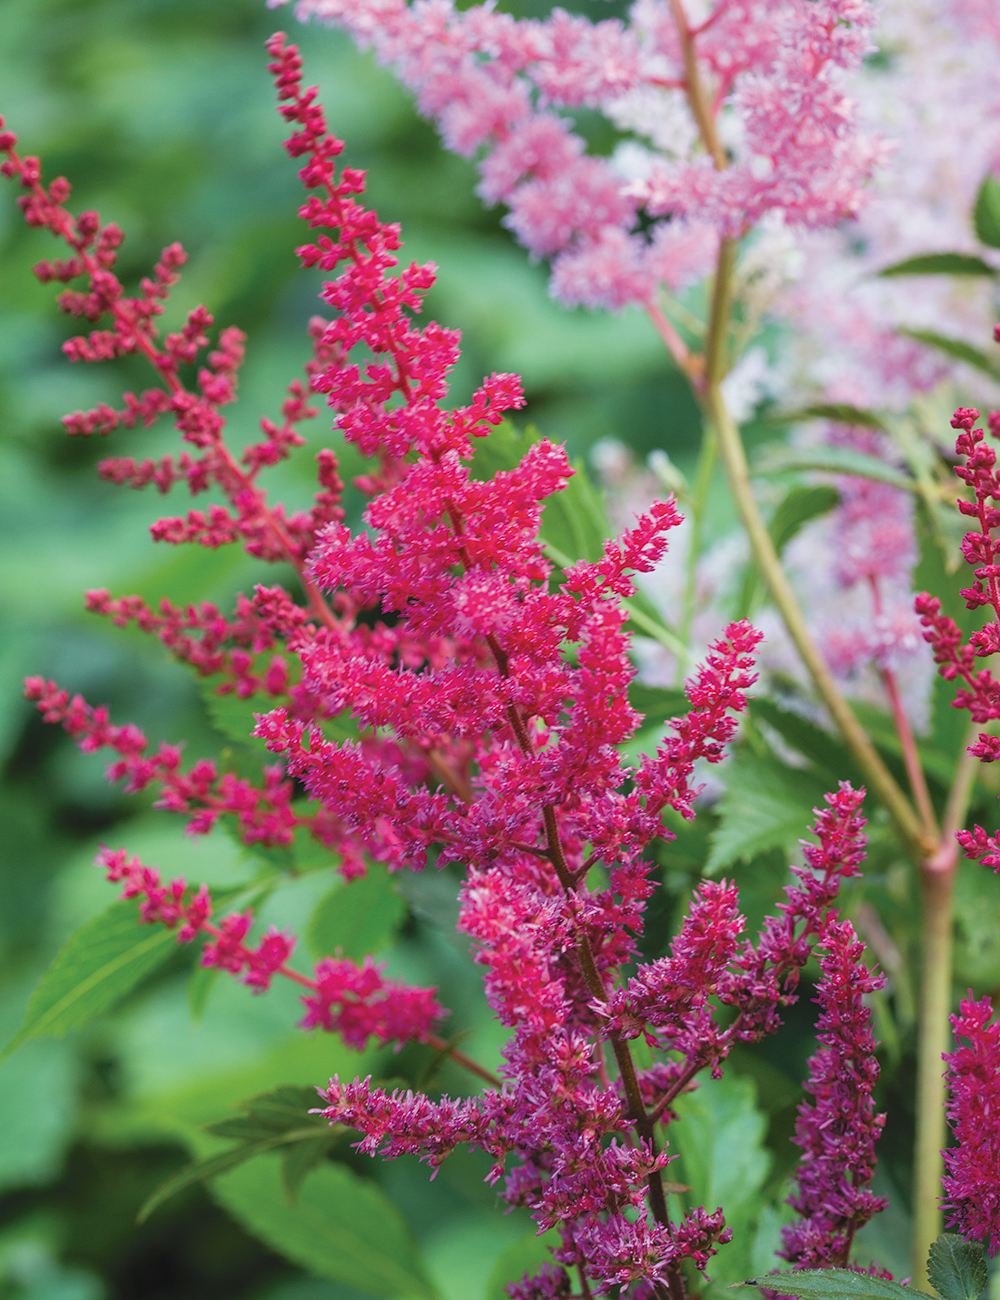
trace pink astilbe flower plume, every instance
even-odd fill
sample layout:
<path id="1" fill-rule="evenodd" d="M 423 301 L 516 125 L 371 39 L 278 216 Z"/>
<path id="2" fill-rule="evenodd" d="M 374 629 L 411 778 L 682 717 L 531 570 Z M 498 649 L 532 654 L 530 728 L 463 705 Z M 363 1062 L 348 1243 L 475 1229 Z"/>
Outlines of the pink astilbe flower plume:
<path id="1" fill-rule="evenodd" d="M 397 265 L 400 231 L 361 205 L 364 173 L 335 166 L 343 144 L 330 135 L 314 89 L 303 88 L 299 52 L 279 34 L 268 42 L 281 110 L 309 197 L 299 212 L 314 234 L 297 254 L 331 275 L 321 291 L 334 319 L 313 321 L 309 388 L 327 399 L 340 434 L 371 462 L 358 483 L 371 499 L 358 532 L 342 519 L 335 456 L 318 454 L 319 493 L 305 513 L 269 506 L 256 476 L 295 446 L 305 392 L 295 389 L 262 443 L 235 458 L 225 445 L 219 407 L 232 398 L 238 343 L 229 333 L 191 391 L 177 377 L 203 346 L 210 318 L 199 308 L 183 335 L 160 346 L 153 324 L 170 276 L 158 273 L 133 300 L 110 277 L 116 243 L 93 217 L 73 219 L 61 206 L 69 187 L 42 188 L 38 168 L 2 136 L 6 172 L 22 180 L 26 217 L 69 240 L 75 261 L 58 274 L 88 276 L 88 289 L 66 303 L 112 328 L 70 349 L 81 357 L 143 351 L 160 377 L 156 394 L 75 422 L 89 432 L 169 411 L 199 457 L 153 464 L 119 459 L 107 474 L 123 484 L 220 488 L 228 504 L 156 526 L 163 540 L 211 545 L 240 541 L 255 556 L 292 562 L 308 597 L 301 606 L 279 586 L 259 586 L 226 618 L 211 604 L 184 608 L 92 591 L 88 607 L 123 626 L 136 623 L 201 675 L 221 674 L 223 690 L 260 703 L 253 732 L 276 757 L 257 785 L 204 759 L 184 772 L 178 746 L 150 750 L 144 734 L 39 677 L 28 680 L 27 695 L 86 750 L 111 749 L 110 775 L 137 791 L 158 785 L 160 806 L 186 815 L 199 833 L 232 815 L 245 842 L 286 846 L 306 832 L 331 849 L 349 878 L 378 861 L 394 872 L 457 864 L 463 871 L 458 917 L 496 1018 L 507 1030 L 499 1078 L 437 1037 L 436 991 L 393 982 L 373 960 L 324 956 L 309 975 L 292 967 L 293 937 L 272 929 L 253 942 L 249 910 L 214 919 L 212 897 L 119 852 L 103 851 L 99 862 L 140 904 L 140 920 L 174 928 L 181 943 L 203 938 L 202 960 L 263 991 L 277 975 L 301 985 L 305 1027 L 337 1032 L 349 1046 L 416 1041 L 448 1054 L 490 1086 L 476 1097 L 437 1097 L 335 1077 L 322 1092 L 325 1116 L 357 1130 L 362 1151 L 416 1155 L 434 1169 L 461 1144 L 488 1151 L 503 1199 L 559 1233 L 554 1267 L 516 1285 L 515 1295 L 558 1300 L 575 1269 L 584 1295 L 685 1296 L 689 1269 L 703 1270 L 731 1236 L 722 1206 L 691 1207 L 678 1222 L 669 1216 L 663 1174 L 672 1159 L 656 1126 L 674 1121 L 673 1101 L 707 1068 L 717 1074 L 732 1048 L 776 1031 L 813 949 L 824 951 L 823 1052 L 835 1055 L 856 1158 L 826 1249 L 846 1255 L 845 1228 L 879 1207 L 866 1191 L 878 1122 L 872 1118 L 858 949 L 834 910 L 840 882 L 857 874 L 864 852 L 862 793 L 845 784 L 827 797 L 785 900 L 751 943 L 732 884 L 702 880 L 665 959 L 637 961 L 646 905 L 656 886 L 650 846 L 672 838 L 662 814 L 696 815 L 695 765 L 722 761 L 753 683 L 760 633 L 744 620 L 727 626 L 686 686 L 690 708 L 636 769 L 622 755 L 642 719 L 628 700 L 633 670 L 624 602 L 662 557 L 680 517 L 673 499 L 656 502 L 596 558 L 555 571 L 542 540 L 543 506 L 574 474 L 562 446 L 530 439 L 520 463 L 483 481 L 472 472 L 475 443 L 524 401 L 516 375 L 490 375 L 464 408 L 444 408 L 458 333 L 415 321 L 435 268 Z M 613 225 L 632 209 L 602 165 L 582 157 L 557 117 L 533 109 L 526 76 L 555 103 L 599 102 L 609 78 L 620 90 L 646 55 L 615 23 L 595 28 L 564 15 L 546 25 L 521 25 L 483 8 L 460 16 L 440 7 L 440 23 L 463 37 L 451 52 L 460 85 L 430 65 L 426 88 L 465 147 L 494 137 L 493 183 L 518 188 L 516 209 L 550 253 L 578 239 L 580 203 Z M 821 3 L 809 17 L 816 48 L 798 49 L 817 84 L 830 88 L 823 67 L 849 58 L 867 19 L 839 30 L 843 6 Z M 386 5 L 378 26 L 404 57 L 414 12 Z M 803 1174 L 800 1209 L 818 1241 L 817 1212 L 832 1213 Z M 779 63 L 790 4 L 759 35 Z M 517 128 L 533 163 L 501 155 Z M 630 1046 L 641 1037 L 658 1056 L 638 1070 Z M 563 146 L 576 160 L 572 171 L 547 168 Z M 833 202 L 818 181 L 801 204 Z M 480 68 L 493 98 L 473 103 Z M 586 87 L 574 69 L 581 56 L 593 63 Z M 827 1104 L 817 1066 L 813 1104 Z M 734 8 L 726 22 L 763 18 Z M 659 57 L 677 58 L 666 33 Z M 490 61 L 476 54 L 492 31 Z"/>
<path id="2" fill-rule="evenodd" d="M 989 1023 L 993 1010 L 988 996 L 976 1003 L 971 995 L 962 1001 L 959 1015 L 951 1015 L 951 1025 L 958 1041 L 955 1051 L 945 1056 L 949 1094 L 948 1119 L 957 1144 L 944 1152 L 943 1200 L 946 1222 L 967 1238 L 986 1244 L 992 1256 L 1000 1246 L 1000 1020 Z"/>
<path id="3" fill-rule="evenodd" d="M 791 224 L 829 225 L 858 212 L 864 185 L 883 152 L 857 131 L 854 105 L 845 94 L 843 74 L 860 67 L 875 15 L 866 0 L 784 0 L 769 4 L 717 2 L 692 19 L 679 0 L 636 0 L 627 19 L 590 19 L 555 8 L 546 20 L 517 19 L 486 4 L 460 8 L 449 0 L 297 0 L 296 15 L 342 26 L 414 91 L 419 111 L 436 121 L 447 147 L 464 156 L 478 155 L 483 200 L 508 207 L 505 223 L 534 256 L 552 259 L 552 292 L 563 301 L 617 309 L 635 302 L 658 314 L 655 298 L 661 284 L 675 290 L 704 276 L 716 254 L 720 236 L 738 237 L 775 209 Z M 604 113 L 619 131 L 633 131 L 643 165 L 637 177 L 615 158 L 589 156 L 568 112 L 583 107 Z M 641 209 L 652 228 L 642 233 Z"/>

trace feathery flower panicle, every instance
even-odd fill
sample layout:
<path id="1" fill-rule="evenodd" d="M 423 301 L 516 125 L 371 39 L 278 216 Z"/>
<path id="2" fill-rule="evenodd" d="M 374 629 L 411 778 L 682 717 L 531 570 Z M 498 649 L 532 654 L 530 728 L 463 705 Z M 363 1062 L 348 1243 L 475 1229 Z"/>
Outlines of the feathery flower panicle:
<path id="1" fill-rule="evenodd" d="M 971 994 L 961 1002 L 960 1013 L 950 1018 L 957 1042 L 956 1051 L 945 1055 L 949 1092 L 948 1119 L 957 1144 L 944 1152 L 943 1200 L 946 1222 L 967 1238 L 982 1242 L 993 1256 L 1000 1245 L 1000 1020 L 989 1023 L 993 1009 L 988 996 L 976 1003 Z"/>
<path id="2" fill-rule="evenodd" d="M 1000 476 L 996 468 L 997 452 L 986 442 L 984 430 L 975 426 L 981 415 L 975 408 L 958 408 L 951 423 L 958 431 L 955 473 L 971 492 L 973 500 L 958 498 L 959 512 L 976 520 L 979 526 L 966 534 L 962 543 L 963 556 L 974 571 L 974 582 L 960 591 L 969 609 L 990 607 L 994 616 L 981 629 L 972 633 L 967 643 L 955 620 L 942 613 L 941 600 L 925 592 L 918 595 L 914 604 L 942 678 L 962 681 L 951 707 L 968 709 L 973 722 L 984 723 L 1000 717 L 1000 685 L 988 667 L 976 669 L 976 659 L 985 659 L 1000 650 L 1000 544 L 991 533 L 1000 523 Z M 1000 872 L 1000 841 L 977 825 L 972 831 L 958 830 L 956 837 L 967 856 Z M 1000 758 L 1000 738 L 982 732 L 967 752 L 986 763 Z M 1000 438 L 1000 411 L 987 418 L 991 436 Z"/>
<path id="3" fill-rule="evenodd" d="M 287 965 L 295 946 L 294 938 L 270 926 L 255 946 L 246 941 L 255 920 L 251 909 L 212 921 L 215 905 L 205 884 L 194 894 L 182 877 L 164 885 L 158 870 L 121 850 L 102 849 L 95 860 L 111 882 L 125 882 L 121 899 L 140 898 L 140 919 L 145 924 L 160 923 L 177 932 L 177 943 L 190 943 L 200 935 L 209 937 L 201 953 L 201 966 L 229 971 L 257 992 L 265 992 L 277 973 L 308 989 L 301 999 L 307 1011 L 301 1026 L 340 1033 L 347 1045 L 362 1051 L 372 1037 L 381 1044 L 414 1040 L 445 1046 L 432 1033 L 433 1024 L 446 1014 L 433 996 L 436 990 L 405 985 L 383 977 L 382 968 L 367 957 L 361 965 L 344 958 L 322 958 L 311 979 Z"/>
<path id="4" fill-rule="evenodd" d="M 784 1228 L 781 1256 L 798 1267 L 847 1266 L 854 1234 L 888 1203 L 869 1190 L 876 1163 L 874 1145 L 884 1125 L 885 1115 L 874 1115 L 872 1093 L 879 1074 L 870 1012 L 861 999 L 886 985 L 884 977 L 869 971 L 862 960 L 864 945 L 857 940 L 852 926 L 847 921 L 828 923 L 819 942 L 821 978 L 815 999 L 822 1009 L 816 1028 L 821 1048 L 810 1060 L 806 1089 L 811 1098 L 800 1105 L 794 1140 L 804 1154 L 796 1170 L 797 1189 L 788 1201 L 801 1217 L 800 1222 Z"/>
<path id="5" fill-rule="evenodd" d="M 626 24 L 616 19 L 591 20 L 556 8 L 546 20 L 517 20 L 485 4 L 462 9 L 448 0 L 432 5 L 397 0 L 297 0 L 296 14 L 343 27 L 414 91 L 420 112 L 436 121 L 447 147 L 465 156 L 480 155 L 480 192 L 485 202 L 508 207 L 505 223 L 534 256 L 552 259 L 552 292 L 563 301 L 617 309 L 631 302 L 650 307 L 661 284 L 675 290 L 705 275 L 715 256 L 720 235 L 739 236 L 776 209 L 790 224 L 828 225 L 858 211 L 864 186 L 883 150 L 857 131 L 854 106 L 844 93 L 843 74 L 861 65 L 874 17 L 867 0 L 782 0 L 778 3 L 714 3 L 696 21 L 665 0 L 637 0 Z M 589 156 L 566 111 L 581 107 L 602 111 L 618 129 L 634 131 L 644 142 L 632 148 L 645 159 L 641 176 L 629 178 L 616 159 Z M 714 90 L 698 112 L 688 106 L 690 62 Z M 716 141 L 710 157 L 694 145 L 707 120 L 711 133 L 723 132 L 731 161 Z M 675 121 L 669 140 L 661 141 L 651 121 Z M 639 233 L 641 208 L 654 219 L 649 235 Z"/>
<path id="6" fill-rule="evenodd" d="M 253 731 L 279 759 L 257 786 L 204 760 L 184 772 L 176 745 L 149 754 L 145 736 L 38 677 L 27 694 L 86 749 L 112 749 L 110 775 L 137 791 L 158 784 L 161 806 L 188 815 L 196 832 L 233 813 L 247 843 L 288 844 L 302 830 L 336 851 L 348 878 L 379 861 L 393 871 L 458 862 L 464 869 L 459 918 L 497 1019 L 509 1029 L 500 1080 L 435 1036 L 436 992 L 392 982 L 374 962 L 324 956 L 309 976 L 291 967 L 294 939 L 272 928 L 254 943 L 249 910 L 214 920 L 212 898 L 118 851 L 101 853 L 101 865 L 140 905 L 141 920 L 175 928 L 180 942 L 206 939 L 201 958 L 262 992 L 277 974 L 302 986 L 306 1026 L 338 1032 L 349 1046 L 415 1040 L 449 1053 L 491 1084 L 481 1095 L 454 1099 L 379 1088 L 371 1079 L 331 1080 L 323 1094 L 327 1118 L 356 1128 L 362 1151 L 417 1155 L 434 1169 L 462 1143 L 488 1151 L 506 1203 L 526 1206 L 541 1229 L 559 1228 L 556 1267 L 520 1284 L 522 1294 L 555 1300 L 576 1268 L 585 1292 L 685 1295 L 684 1261 L 702 1270 L 731 1235 L 721 1207 L 694 1207 L 677 1223 L 669 1217 L 661 1173 L 670 1161 L 654 1126 L 674 1120 L 671 1104 L 705 1067 L 717 1072 L 733 1045 L 775 1031 L 815 943 L 835 945 L 838 882 L 857 873 L 864 848 L 862 794 L 844 784 L 817 813 L 816 836 L 778 914 L 750 944 L 732 884 L 703 881 L 667 957 L 620 973 L 635 958 L 652 883 L 648 846 L 669 835 L 663 809 L 694 816 L 694 764 L 721 761 L 753 681 L 758 632 L 746 621 L 730 624 L 686 686 L 691 708 L 636 771 L 621 756 L 642 718 L 627 701 L 633 671 L 623 600 L 662 556 L 680 516 L 672 499 L 656 502 L 595 559 L 554 574 L 540 535 L 543 505 L 573 474 L 563 448 L 542 439 L 529 444 L 520 464 L 485 481 L 471 473 L 475 441 L 524 401 L 515 375 L 490 375 L 465 408 L 444 409 L 458 334 L 413 320 L 435 275 L 432 266 L 397 268 L 400 232 L 360 205 L 364 174 L 334 165 L 344 146 L 329 134 L 314 89 L 303 89 L 299 53 L 279 34 L 268 43 L 281 109 L 309 196 L 300 213 L 315 235 L 297 251 L 303 263 L 332 273 L 321 291 L 335 318 L 314 322 L 310 390 L 325 396 L 343 436 L 374 462 L 359 483 L 371 498 L 359 533 L 341 518 L 336 460 L 328 450 L 317 456 L 320 493 L 304 515 L 269 506 L 256 476 L 296 442 L 276 425 L 238 461 L 225 445 L 219 405 L 231 399 L 238 347 L 232 333 L 189 391 L 177 375 L 204 345 L 209 316 L 199 308 L 182 338 L 159 344 L 152 321 L 168 286 L 165 272 L 132 300 L 106 279 L 116 244 L 93 217 L 72 219 L 62 206 L 67 186 L 42 187 L 38 167 L 0 136 L 6 168 L 26 188 L 25 215 L 69 240 L 75 261 L 58 274 L 89 276 L 87 292 L 66 302 L 113 328 L 70 349 L 81 357 L 143 351 L 161 378 L 142 416 L 171 412 L 198 460 L 117 463 L 109 475 L 122 483 L 221 487 L 230 505 L 153 528 L 164 541 L 242 545 L 254 555 L 293 563 L 308 597 L 301 607 L 280 587 L 260 587 L 227 618 L 211 605 L 184 608 L 92 591 L 88 607 L 121 625 L 138 624 L 202 675 L 221 674 L 223 690 L 264 703 Z M 516 49 L 527 31 L 543 53 L 551 32 L 475 9 L 455 22 L 507 34 L 508 92 L 516 98 L 527 68 Z M 547 94 L 583 102 L 604 92 L 560 82 L 561 51 L 592 29 L 563 15 L 544 70 L 536 54 L 528 61 Z M 856 1216 L 866 1194 L 865 1095 L 860 1068 L 844 1083 L 854 1118 Z M 858 32 L 833 26 L 812 54 L 835 64 Z M 601 28 L 595 66 L 630 53 L 615 24 Z M 628 1043 L 640 1035 L 673 1054 L 637 1071 Z M 128 422 L 141 399 L 126 400 L 125 417 L 103 411 L 75 421 L 81 432 Z M 601 165 L 584 169 L 552 183 L 601 187 Z M 467 43 L 460 74 L 496 76 Z M 449 120 L 475 140 L 476 125 L 456 111 Z M 386 8 L 379 29 L 391 35 L 396 11 Z M 856 1007 L 851 1029 L 860 1043 L 864 1017 Z M 285 416 L 303 415 L 298 392 Z M 452 105 L 470 106 L 449 82 Z"/>

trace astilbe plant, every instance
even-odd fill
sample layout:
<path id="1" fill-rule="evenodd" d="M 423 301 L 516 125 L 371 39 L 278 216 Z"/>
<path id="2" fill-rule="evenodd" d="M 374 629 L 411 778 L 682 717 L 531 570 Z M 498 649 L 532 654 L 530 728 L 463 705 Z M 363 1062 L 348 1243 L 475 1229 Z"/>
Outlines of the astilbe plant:
<path id="1" fill-rule="evenodd" d="M 280 586 L 259 587 L 227 618 L 211 605 L 184 608 L 92 591 L 87 606 L 123 625 L 134 622 L 224 691 L 261 701 L 255 731 L 277 758 L 257 783 L 203 760 L 184 771 L 178 747 L 160 746 L 47 680 L 29 679 L 27 695 L 86 750 L 112 749 L 110 776 L 133 790 L 159 788 L 159 806 L 183 814 L 196 835 L 230 816 L 244 842 L 276 847 L 308 834 L 336 853 L 349 880 L 377 861 L 393 872 L 456 863 L 464 869 L 458 923 L 483 971 L 488 1001 L 508 1033 L 500 1079 L 440 1038 L 437 992 L 391 981 L 371 959 L 322 958 L 310 976 L 290 965 L 295 939 L 274 929 L 251 941 L 252 910 L 218 917 L 209 890 L 169 881 L 123 849 L 103 849 L 98 863 L 140 906 L 140 920 L 176 929 L 179 943 L 203 938 L 202 965 L 227 970 L 262 992 L 277 974 L 303 986 L 304 1025 L 338 1032 L 349 1046 L 419 1041 L 448 1052 L 489 1085 L 477 1095 L 458 1099 L 381 1090 L 369 1080 L 334 1078 L 322 1091 L 325 1116 L 359 1131 L 362 1151 L 417 1154 L 435 1168 L 460 1143 L 488 1151 L 506 1203 L 527 1206 L 540 1228 L 558 1227 L 557 1264 L 511 1288 L 520 1300 L 570 1292 L 685 1295 L 687 1268 L 702 1269 L 730 1235 L 722 1207 L 697 1207 L 672 1221 L 663 1176 L 671 1159 L 657 1128 L 675 1121 L 674 1103 L 704 1069 L 718 1075 L 731 1049 L 775 1032 L 814 950 L 820 957 L 820 1040 L 795 1138 L 804 1155 L 782 1254 L 795 1265 L 848 1265 L 854 1234 L 883 1204 L 869 1190 L 879 1129 L 871 1095 L 878 1071 L 864 994 L 881 986 L 836 905 L 841 881 L 858 875 L 864 854 L 862 793 L 845 784 L 828 796 L 785 899 L 751 942 L 731 883 L 702 881 L 666 957 L 636 963 L 646 905 L 655 887 L 646 849 L 669 834 L 663 812 L 694 817 L 696 763 L 721 761 L 745 704 L 760 634 L 746 621 L 730 625 L 686 685 L 690 711 L 673 720 L 659 749 L 631 768 L 620 753 L 641 720 L 626 696 L 632 670 L 623 601 L 662 555 L 679 515 L 672 500 L 658 502 L 594 562 L 572 563 L 558 578 L 538 537 L 543 505 L 573 474 L 563 449 L 540 439 L 515 468 L 483 481 L 470 468 L 476 442 L 523 400 L 517 378 L 493 374 L 462 409 L 442 409 L 459 335 L 414 321 L 435 268 L 395 269 L 400 232 L 358 204 L 364 174 L 333 163 L 343 146 L 329 134 L 314 90 L 302 89 L 300 55 L 279 34 L 268 43 L 283 116 L 294 126 L 287 146 L 312 194 L 299 213 L 318 234 L 297 251 L 303 263 L 334 274 L 321 292 L 335 319 L 313 321 L 309 386 L 335 410 L 339 432 L 375 463 L 359 484 L 371 497 L 360 533 L 343 523 L 336 457 L 318 453 L 319 490 L 311 509 L 292 514 L 268 502 L 259 475 L 301 442 L 294 423 L 313 414 L 301 383 L 291 385 L 280 425 L 262 420 L 263 439 L 236 457 L 226 444 L 221 407 L 233 399 L 243 337 L 228 329 L 191 378 L 213 320 L 198 307 L 180 331 L 161 341 L 155 322 L 184 257 L 175 244 L 132 298 L 113 272 L 121 234 L 92 213 L 70 216 L 64 179 L 43 186 L 37 159 L 19 156 L 12 132 L 0 134 L 4 173 L 21 181 L 24 217 L 69 243 L 70 258 L 38 267 L 40 278 L 87 283 L 61 296 L 63 310 L 104 327 L 65 345 L 74 361 L 143 353 L 159 376 L 153 389 L 66 419 L 71 435 L 103 434 L 170 414 L 191 452 L 157 461 L 104 460 L 103 476 L 133 486 L 215 488 L 225 502 L 153 525 L 155 539 L 214 547 L 239 542 L 261 560 L 290 562 L 301 578 L 302 603 Z M 638 1069 L 629 1044 L 643 1036 L 655 1053 L 652 1066 Z M 336 740 L 335 720 L 351 715 L 358 739 Z"/>

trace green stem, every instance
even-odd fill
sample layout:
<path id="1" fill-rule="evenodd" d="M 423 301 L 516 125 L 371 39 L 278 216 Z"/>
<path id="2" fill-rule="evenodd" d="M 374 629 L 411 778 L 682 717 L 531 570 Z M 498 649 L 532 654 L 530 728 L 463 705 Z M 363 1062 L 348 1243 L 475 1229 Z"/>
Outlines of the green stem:
<path id="1" fill-rule="evenodd" d="M 945 1089 L 942 1055 L 948 1049 L 952 975 L 952 900 L 956 870 L 954 862 L 943 870 L 934 870 L 926 864 L 921 868 L 922 922 L 921 990 L 917 1071 L 916 1124 L 913 1184 L 913 1223 L 911 1273 L 914 1286 L 934 1293 L 927 1280 L 926 1263 L 930 1245 L 941 1232 L 940 1181 L 943 1165 L 941 1152 L 946 1144 Z"/>
<path id="2" fill-rule="evenodd" d="M 931 1292 L 925 1271 L 930 1245 L 941 1232 L 942 1219 L 939 1201 L 943 1163 L 941 1154 L 947 1139 L 945 1110 L 946 1096 L 942 1056 L 951 1046 L 949 1018 L 952 992 L 953 896 L 958 856 L 955 833 L 965 822 L 978 763 L 966 746 L 973 743 L 980 727 L 971 723 L 946 802 L 939 852 L 921 864 L 921 996 L 918 1045 L 916 1126 L 913 1181 L 913 1225 L 911 1271 L 914 1285 Z"/>
<path id="3" fill-rule="evenodd" d="M 751 488 L 748 463 L 739 430 L 728 409 L 720 386 L 724 371 L 724 343 L 728 326 L 730 287 L 737 246 L 734 240 L 721 241 L 712 310 L 706 346 L 706 367 L 702 400 L 717 433 L 720 456 L 759 571 L 819 695 L 864 775 L 868 786 L 888 810 L 905 842 L 919 859 L 932 856 L 940 846 L 936 838 L 928 836 L 907 797 L 895 781 L 837 686 L 830 670 L 809 631 Z"/>
<path id="4" fill-rule="evenodd" d="M 706 424 L 703 436 L 690 503 L 689 515 L 691 523 L 689 548 L 686 560 L 686 576 L 682 620 L 678 630 L 681 642 L 690 651 L 691 635 L 697 597 L 697 570 L 702 548 L 707 500 L 718 457 L 718 446 L 714 429 Z M 685 663 L 679 661 L 677 671 L 679 685 L 683 679 Z"/>

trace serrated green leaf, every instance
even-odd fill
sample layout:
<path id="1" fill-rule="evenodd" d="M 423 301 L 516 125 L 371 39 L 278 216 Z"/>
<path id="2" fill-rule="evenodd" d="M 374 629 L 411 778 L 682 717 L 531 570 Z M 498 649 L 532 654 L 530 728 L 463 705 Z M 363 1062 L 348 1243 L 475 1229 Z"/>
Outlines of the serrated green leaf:
<path id="1" fill-rule="evenodd" d="M 947 274 L 965 276 L 983 276 L 992 277 L 996 275 L 996 271 L 979 257 L 949 252 L 916 256 L 892 265 L 878 272 L 879 277 L 884 278 L 905 275 Z"/>
<path id="2" fill-rule="evenodd" d="M 282 1181 L 289 1200 L 294 1204 L 304 1178 L 327 1155 L 337 1138 L 333 1132 L 300 1141 L 287 1147 L 282 1153 Z"/>
<path id="3" fill-rule="evenodd" d="M 998 377 L 998 367 L 986 354 L 963 340 L 951 338 L 932 331 L 901 328 L 899 333 L 936 349 L 955 359 L 962 361 L 989 375 L 994 379 Z"/>
<path id="4" fill-rule="evenodd" d="M 243 1164 L 212 1183 L 212 1196 L 250 1232 L 286 1258 L 317 1275 L 390 1300 L 431 1300 L 434 1294 L 413 1235 L 399 1211 L 375 1183 L 363 1179 L 341 1165 L 326 1162 L 313 1169 L 304 1180 L 294 1206 L 288 1202 L 277 1160 L 261 1159 Z"/>
<path id="5" fill-rule="evenodd" d="M 742 1285 L 754 1286 L 807 1300 L 905 1300 L 924 1294 L 915 1288 L 868 1274 L 842 1269 L 819 1269 L 769 1274 L 763 1278 L 747 1281 Z"/>
<path id="6" fill-rule="evenodd" d="M 825 788 L 823 783 L 810 773 L 786 766 L 777 760 L 740 749 L 727 770 L 727 785 L 717 805 L 719 822 L 711 837 L 711 852 L 704 869 L 706 875 L 712 875 L 740 861 L 746 861 L 758 854 L 774 848 L 791 849 L 806 832 L 811 821 L 813 808 L 821 803 Z"/>
<path id="7" fill-rule="evenodd" d="M 980 1243 L 969 1241 L 954 1233 L 943 1233 L 931 1244 L 927 1267 L 928 1279 L 944 1300 L 977 1300 L 988 1284 L 988 1273 L 984 1249 Z"/>
<path id="8" fill-rule="evenodd" d="M 973 215 L 975 231 L 980 241 L 990 247 L 1000 248 L 1000 181 L 992 175 L 988 175 L 984 180 L 978 192 Z"/>
<path id="9" fill-rule="evenodd" d="M 914 480 L 893 466 L 880 459 L 845 447 L 820 446 L 806 449 L 785 449 L 775 450 L 757 460 L 752 472 L 757 477 L 769 476 L 790 471 L 820 471 L 852 475 L 888 483 L 904 490 L 915 492 L 917 486 Z"/>
<path id="10" fill-rule="evenodd" d="M 137 1216 L 137 1222 L 142 1223 L 163 1203 L 186 1188 L 226 1172 L 257 1155 L 269 1150 L 275 1143 L 273 1138 L 252 1143 L 246 1143 L 187 1166 L 161 1184 L 142 1205 Z"/>
<path id="11" fill-rule="evenodd" d="M 75 932 L 55 958 L 31 999 L 23 1024 L 4 1050 L 4 1056 L 29 1039 L 62 1035 L 87 1024 L 114 1005 L 170 957 L 176 946 L 176 935 L 165 927 L 141 925 L 136 902 L 126 899 L 116 903 Z"/>
<path id="12" fill-rule="evenodd" d="M 214 687 L 219 679 L 212 677 L 201 682 L 201 693 L 205 709 L 214 728 L 230 741 L 262 753 L 268 752 L 264 741 L 251 735 L 256 723 L 254 714 L 267 711 L 273 702 L 258 696 L 243 699 L 231 692 L 223 695 L 216 694 Z"/>
<path id="13" fill-rule="evenodd" d="M 358 960 L 383 948 L 393 937 L 406 916 L 406 903 L 396 890 L 386 870 L 382 866 L 371 865 L 365 877 L 339 884 L 321 899 L 314 910 L 305 935 L 311 951 L 317 956 L 334 954 L 339 948 L 346 957 Z"/>
<path id="14" fill-rule="evenodd" d="M 581 459 L 573 461 L 574 473 L 566 488 L 550 497 L 544 509 L 540 532 L 541 542 L 550 544 L 574 560 L 596 561 L 602 556 L 605 539 L 613 533 L 601 495 L 590 479 Z"/>

